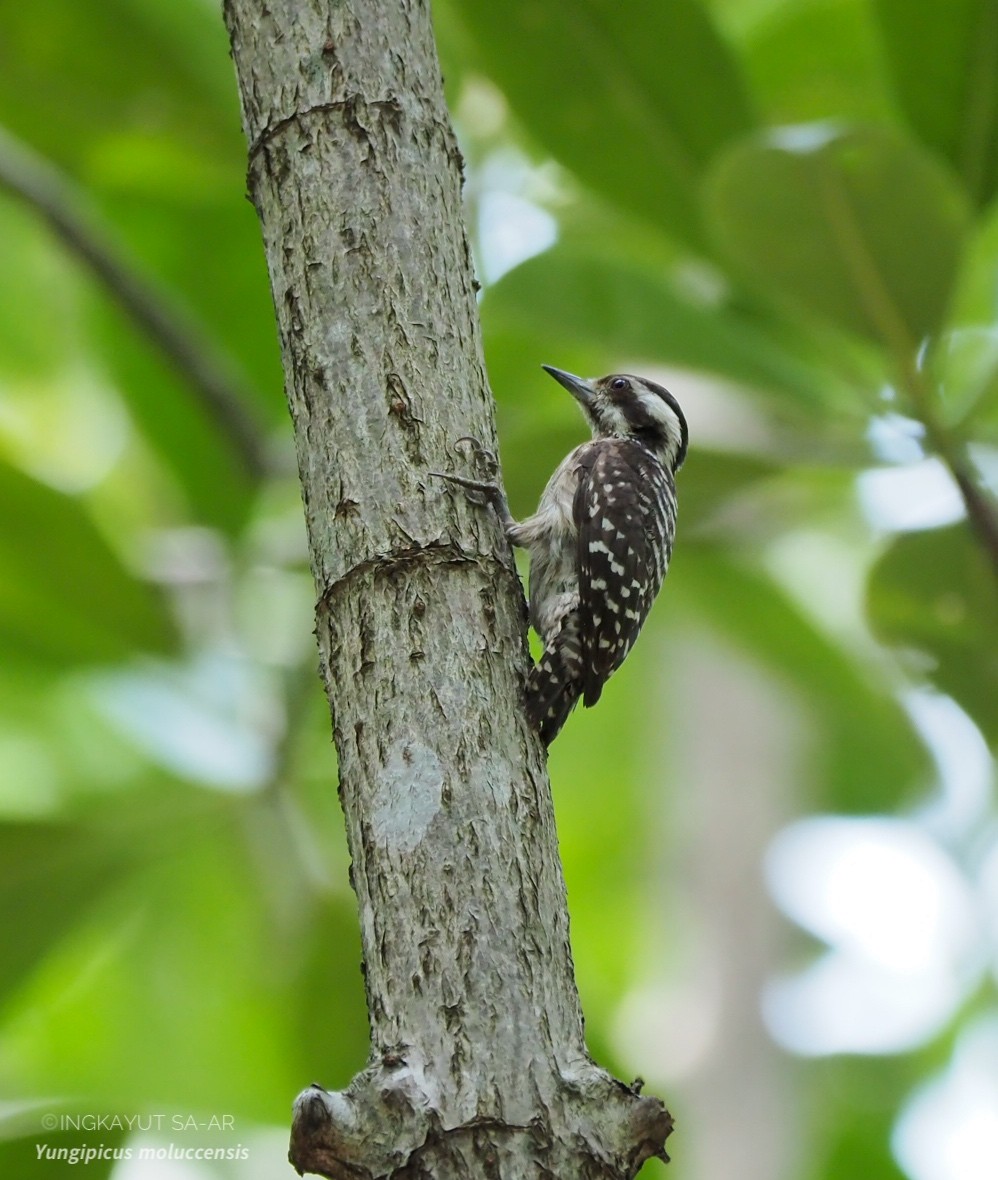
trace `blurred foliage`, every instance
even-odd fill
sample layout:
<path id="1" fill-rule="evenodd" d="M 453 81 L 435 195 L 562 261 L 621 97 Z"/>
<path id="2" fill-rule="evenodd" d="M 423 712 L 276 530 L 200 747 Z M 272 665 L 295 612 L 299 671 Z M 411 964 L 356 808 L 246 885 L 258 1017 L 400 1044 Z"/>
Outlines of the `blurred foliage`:
<path id="1" fill-rule="evenodd" d="M 928 739 L 903 703 L 912 688 L 951 696 L 991 747 L 998 743 L 998 556 L 984 542 L 986 523 L 907 495 L 908 518 L 857 495 L 863 475 L 902 476 L 936 456 L 995 512 L 998 471 L 998 4 L 985 0 L 676 0 L 618 5 L 603 0 L 439 0 L 435 12 L 447 89 L 469 167 L 468 218 L 478 258 L 486 259 L 498 232 L 489 199 L 502 192 L 554 219 L 557 244 L 532 258 L 529 243 L 486 284 L 481 309 L 513 509 L 527 512 L 554 463 L 579 439 L 579 420 L 537 369 L 542 360 L 587 373 L 640 368 L 671 382 L 693 428 L 674 569 L 646 637 L 593 714 L 575 718 L 551 753 L 578 968 L 593 1050 L 622 1073 L 630 1069 L 619 1031 L 622 999 L 639 987 L 679 979 L 710 924 L 662 881 L 697 831 L 682 754 L 737 722 L 722 709 L 697 713 L 688 735 L 667 724 L 687 706 L 689 674 L 675 653 L 728 650 L 792 719 L 793 798 L 759 800 L 771 828 L 805 811 L 911 814 L 939 793 Z M 314 668 L 306 555 L 294 480 L 279 470 L 260 484 L 245 476 L 224 430 L 84 266 L 26 205 L 0 190 L 0 914 L 0 1097 L 31 1108 L 228 1111 L 240 1127 L 285 1123 L 290 1097 L 312 1078 L 340 1087 L 363 1062 L 366 1043 L 358 933 L 336 800 L 328 721 Z M 277 344 L 258 228 L 247 201 L 236 91 L 219 12 L 198 0 L 37 0 L 0 16 L 0 124 L 64 172 L 137 269 L 190 311 L 251 379 L 248 398 L 275 456 L 291 454 Z M 897 1177 L 890 1141 L 902 1101 L 942 1062 L 960 1026 L 989 1005 L 971 975 L 937 1031 L 895 1059 L 841 1057 L 804 1066 L 771 1049 L 796 1091 L 797 1170 L 764 1175 Z M 944 839 L 971 888 L 995 841 L 991 803 Z M 20 1116 L 0 1124 L 0 1160 L 27 1175 L 38 1126 Z M 779 940 L 768 966 L 814 954 L 804 938 Z M 674 1108 L 696 1099 L 662 1064 Z M 698 1174 L 677 1138 L 672 1176 Z M 728 760 L 724 790 L 739 791 L 740 754 Z"/>

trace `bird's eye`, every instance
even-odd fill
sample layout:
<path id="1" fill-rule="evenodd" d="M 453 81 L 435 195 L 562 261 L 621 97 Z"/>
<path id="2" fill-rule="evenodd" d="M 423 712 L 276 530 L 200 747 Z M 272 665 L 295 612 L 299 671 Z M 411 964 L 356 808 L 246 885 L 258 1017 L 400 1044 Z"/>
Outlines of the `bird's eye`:
<path id="1" fill-rule="evenodd" d="M 611 383 L 611 388 L 618 391 L 627 388 L 628 383 L 626 379 L 622 377 L 616 377 Z"/>

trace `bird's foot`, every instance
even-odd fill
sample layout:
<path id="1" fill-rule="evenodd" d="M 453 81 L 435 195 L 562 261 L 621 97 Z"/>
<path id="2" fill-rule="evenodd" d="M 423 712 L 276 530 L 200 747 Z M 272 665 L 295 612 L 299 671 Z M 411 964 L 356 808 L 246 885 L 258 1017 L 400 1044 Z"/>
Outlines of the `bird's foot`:
<path id="1" fill-rule="evenodd" d="M 502 495 L 500 488 L 496 484 L 438 472 L 430 472 L 429 474 L 462 487 L 469 501 L 477 505 L 493 504 L 497 505 Z"/>
<path id="2" fill-rule="evenodd" d="M 503 493 L 496 480 L 499 470 L 498 461 L 494 453 L 486 448 L 476 439 L 470 436 L 465 436 L 455 441 L 454 448 L 459 453 L 466 450 L 470 452 L 475 466 L 485 474 L 486 479 L 475 479 L 446 473 L 431 471 L 431 475 L 462 487 L 471 502 L 480 505 L 490 504 L 498 510 L 505 504 Z"/>
<path id="3" fill-rule="evenodd" d="M 469 453 L 476 468 L 482 472 L 487 482 L 494 483 L 499 472 L 499 464 L 496 455 L 475 438 L 471 436 L 464 436 L 454 441 L 454 450 L 460 454 Z"/>

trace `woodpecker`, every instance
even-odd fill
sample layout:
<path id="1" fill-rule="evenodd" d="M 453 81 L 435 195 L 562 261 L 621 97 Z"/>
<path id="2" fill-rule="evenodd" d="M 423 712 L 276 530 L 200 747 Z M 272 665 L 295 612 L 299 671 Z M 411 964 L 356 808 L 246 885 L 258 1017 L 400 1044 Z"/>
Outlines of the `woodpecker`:
<path id="1" fill-rule="evenodd" d="M 593 439 L 573 449 L 552 474 L 534 514 L 519 523 L 511 515 L 503 492 L 496 483 L 434 473 L 489 500 L 510 542 L 529 551 L 529 619 L 544 644 L 543 655 L 527 676 L 526 706 L 529 719 L 547 746 L 555 739 L 580 697 L 587 708 L 597 703 L 608 678 L 620 667 L 633 645 L 667 573 L 674 539 L 677 511 L 675 476 L 687 456 L 688 426 L 676 398 L 664 387 L 628 373 L 587 380 L 545 364 L 543 369 L 566 388 L 578 402 L 592 430 Z"/>

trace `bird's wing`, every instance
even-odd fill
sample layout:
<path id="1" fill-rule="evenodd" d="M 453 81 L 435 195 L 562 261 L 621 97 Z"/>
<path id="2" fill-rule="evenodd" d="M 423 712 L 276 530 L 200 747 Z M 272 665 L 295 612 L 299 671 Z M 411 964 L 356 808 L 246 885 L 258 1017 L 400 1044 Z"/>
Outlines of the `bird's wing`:
<path id="1" fill-rule="evenodd" d="M 596 704 L 606 680 L 621 665 L 636 640 L 668 568 L 675 528 L 675 492 L 671 476 L 645 448 L 628 440 L 610 439 L 597 445 L 593 461 L 582 472 L 572 509 L 578 531 L 579 609 L 583 662 L 583 696 L 586 707 Z"/>

